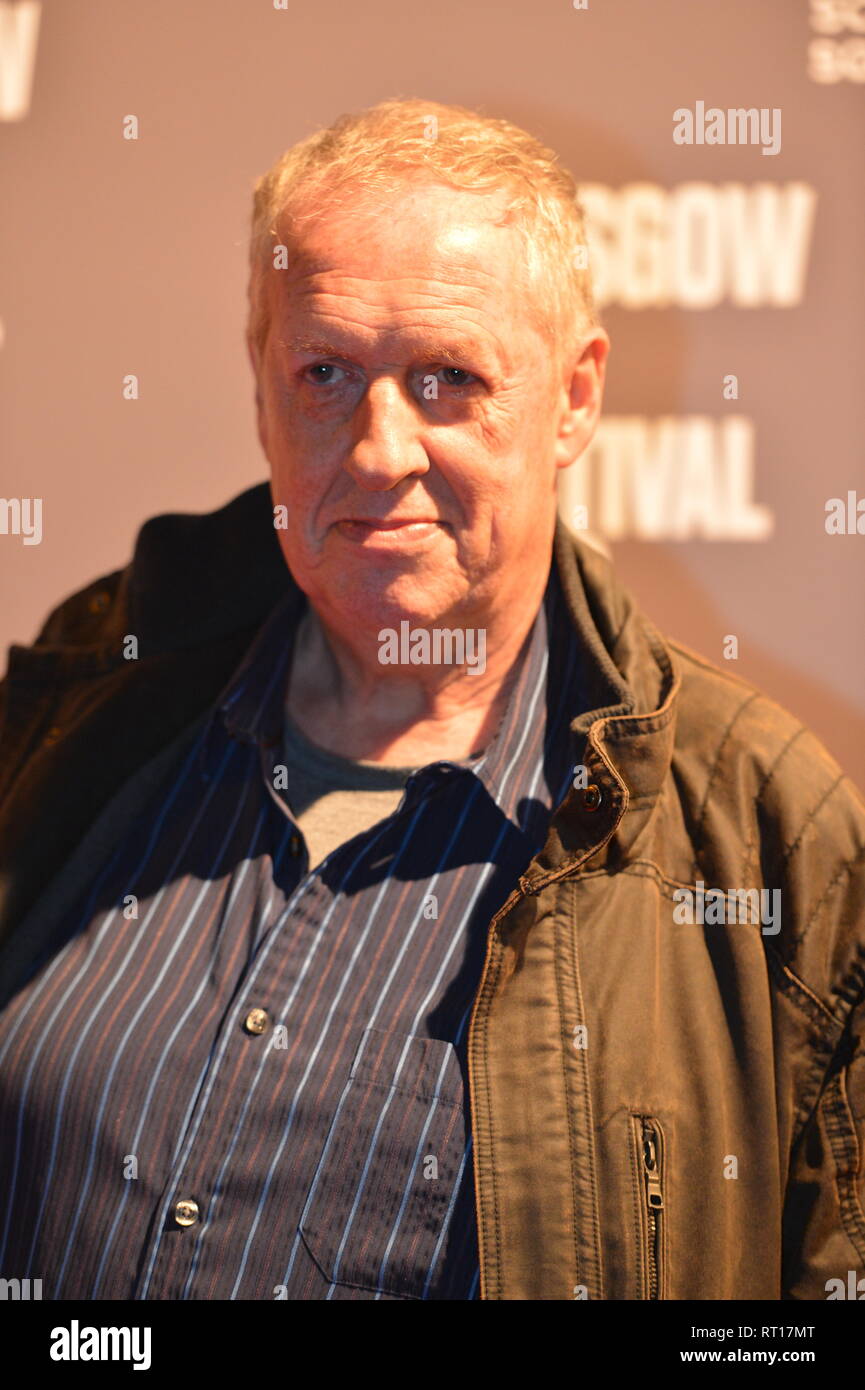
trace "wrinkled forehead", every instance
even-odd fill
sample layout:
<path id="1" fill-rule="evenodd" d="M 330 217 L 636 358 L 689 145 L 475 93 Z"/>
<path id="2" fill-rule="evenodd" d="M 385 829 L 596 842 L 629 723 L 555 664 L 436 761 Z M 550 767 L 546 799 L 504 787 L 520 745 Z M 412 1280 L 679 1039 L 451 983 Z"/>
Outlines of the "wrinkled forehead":
<path id="1" fill-rule="evenodd" d="M 480 248 L 487 242 L 501 246 L 519 238 L 516 228 L 508 218 L 508 198 L 504 190 L 473 191 L 454 188 L 443 184 L 405 180 L 378 190 L 348 185 L 297 198 L 277 217 L 277 229 L 288 243 L 308 255 L 322 254 L 329 243 L 336 241 L 360 242 L 358 249 L 372 249 L 384 242 L 421 248 L 429 244 L 443 251 Z"/>
<path id="2" fill-rule="evenodd" d="M 422 312 L 425 302 L 434 314 L 452 301 L 455 307 L 498 321 L 505 317 L 517 322 L 524 314 L 527 293 L 531 293 L 521 230 L 501 220 L 506 204 L 501 196 L 482 195 L 435 186 L 405 189 L 394 205 L 366 196 L 345 200 L 294 221 L 290 216 L 277 222 L 277 232 L 285 248 L 284 267 L 271 274 L 273 307 L 284 315 L 291 307 L 324 308 L 354 299 L 392 314 Z"/>

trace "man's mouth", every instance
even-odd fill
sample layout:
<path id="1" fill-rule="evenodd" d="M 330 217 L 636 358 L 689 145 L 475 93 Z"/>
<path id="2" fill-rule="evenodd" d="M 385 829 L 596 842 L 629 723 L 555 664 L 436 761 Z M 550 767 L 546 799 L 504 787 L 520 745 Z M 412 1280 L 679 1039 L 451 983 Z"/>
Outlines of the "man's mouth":
<path id="1" fill-rule="evenodd" d="M 343 537 L 356 542 L 384 540 L 389 537 L 395 542 L 400 541 L 421 540 L 433 534 L 443 523 L 436 519 L 407 517 L 382 519 L 376 518 L 346 519 L 335 523 L 336 528 Z"/>

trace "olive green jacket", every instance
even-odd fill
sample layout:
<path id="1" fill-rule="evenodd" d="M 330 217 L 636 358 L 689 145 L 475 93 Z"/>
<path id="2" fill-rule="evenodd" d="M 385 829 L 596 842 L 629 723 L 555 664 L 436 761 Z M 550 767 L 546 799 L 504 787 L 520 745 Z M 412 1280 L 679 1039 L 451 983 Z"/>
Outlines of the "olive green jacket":
<path id="1" fill-rule="evenodd" d="M 469 1031 L 469 1068 L 483 1296 L 488 1299 L 821 1299 L 865 1268 L 865 807 L 832 758 L 800 723 L 746 683 L 659 636 L 596 553 L 558 528 L 555 556 L 587 670 L 591 709 L 573 719 L 586 771 L 552 818 L 546 843 L 489 926 L 487 956 Z M 155 517 L 142 528 L 132 564 L 69 598 L 51 615 L 34 646 L 11 648 L 0 740 L 0 986 L 6 998 L 32 965 L 51 914 L 52 889 L 93 822 L 118 835 L 111 804 L 132 775 L 158 780 L 231 674 L 272 605 L 293 585 L 276 543 L 268 488 L 261 484 L 211 515 Z M 774 918 L 750 919 L 730 890 L 766 889 Z"/>

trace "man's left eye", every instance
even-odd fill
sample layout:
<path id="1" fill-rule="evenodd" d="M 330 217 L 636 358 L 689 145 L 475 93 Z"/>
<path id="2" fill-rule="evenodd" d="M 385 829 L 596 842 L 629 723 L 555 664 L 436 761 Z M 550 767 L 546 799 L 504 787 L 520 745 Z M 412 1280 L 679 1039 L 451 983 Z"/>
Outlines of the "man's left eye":
<path id="1" fill-rule="evenodd" d="M 473 380 L 472 374 L 465 370 L 460 368 L 450 366 L 439 369 L 440 371 L 450 375 L 444 383 L 448 385 L 458 387 L 468 384 L 470 380 Z"/>
<path id="2" fill-rule="evenodd" d="M 343 370 L 332 363 L 315 363 L 309 365 L 306 369 L 307 373 L 314 374 L 307 378 L 314 384 L 326 385 L 333 383 L 335 379 L 333 373 Z"/>

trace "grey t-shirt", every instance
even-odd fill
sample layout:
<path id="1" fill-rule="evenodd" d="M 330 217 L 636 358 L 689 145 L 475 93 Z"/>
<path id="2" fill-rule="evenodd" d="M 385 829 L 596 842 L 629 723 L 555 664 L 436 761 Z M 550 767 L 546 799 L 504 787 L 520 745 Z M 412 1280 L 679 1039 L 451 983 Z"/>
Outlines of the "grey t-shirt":
<path id="1" fill-rule="evenodd" d="M 311 742 L 286 713 L 283 743 L 284 760 L 287 768 L 287 789 L 282 793 L 307 841 L 310 870 L 335 848 L 393 813 L 401 800 L 407 779 L 417 768 L 396 767 L 345 758 L 330 752 Z"/>

